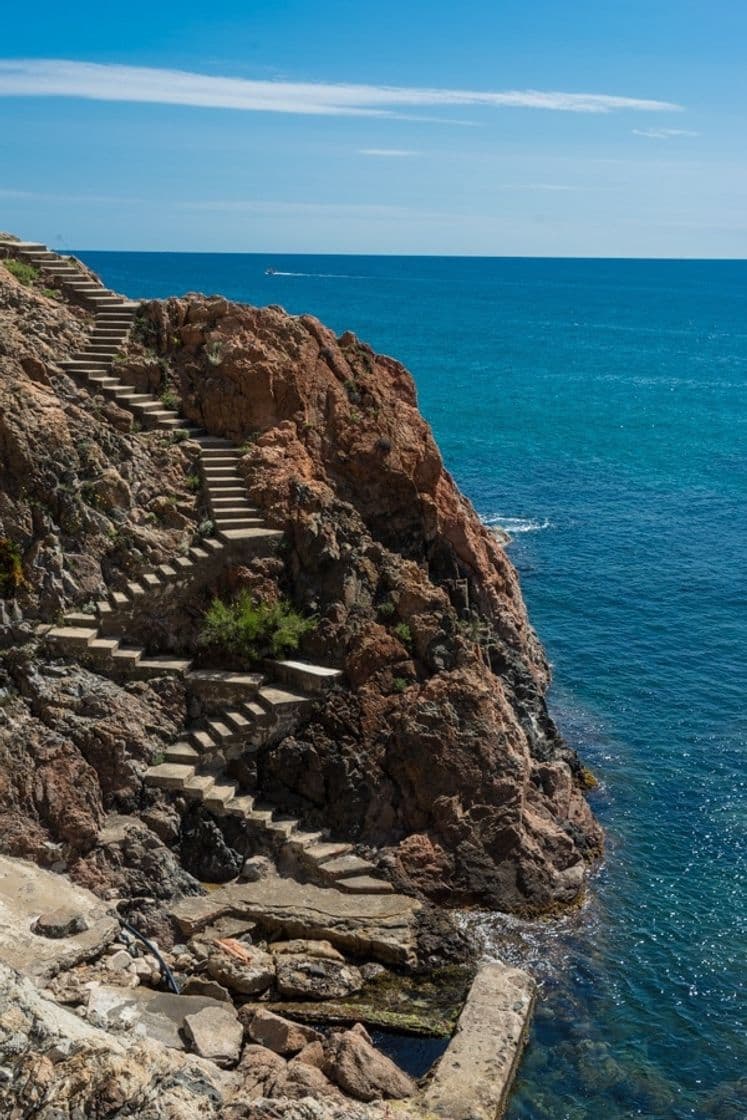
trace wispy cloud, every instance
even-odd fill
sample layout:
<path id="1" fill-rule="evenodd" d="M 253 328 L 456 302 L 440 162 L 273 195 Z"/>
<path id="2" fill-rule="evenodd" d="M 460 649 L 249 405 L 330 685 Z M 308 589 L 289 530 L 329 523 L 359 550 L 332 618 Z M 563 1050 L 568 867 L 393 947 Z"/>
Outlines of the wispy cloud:
<path id="1" fill-rule="evenodd" d="M 632 129 L 633 134 L 651 139 L 668 139 L 676 137 L 696 137 L 700 135 L 700 132 L 685 129 L 665 128 L 649 128 L 647 129 Z"/>
<path id="2" fill-rule="evenodd" d="M 401 157 L 412 157 L 421 154 L 415 150 L 386 148 L 367 148 L 358 150 L 358 154 L 370 157 L 383 157 L 385 158 L 392 157 L 396 158 Z"/>
<path id="3" fill-rule="evenodd" d="M 171 104 L 254 111 L 343 116 L 406 117 L 408 110 L 451 107 L 511 107 L 587 113 L 606 113 L 618 110 L 656 111 L 681 109 L 673 102 L 605 94 L 531 90 L 483 91 L 366 85 L 265 81 L 223 77 L 173 70 L 66 60 L 0 60 L 0 96 L 62 96 L 97 100 Z"/>

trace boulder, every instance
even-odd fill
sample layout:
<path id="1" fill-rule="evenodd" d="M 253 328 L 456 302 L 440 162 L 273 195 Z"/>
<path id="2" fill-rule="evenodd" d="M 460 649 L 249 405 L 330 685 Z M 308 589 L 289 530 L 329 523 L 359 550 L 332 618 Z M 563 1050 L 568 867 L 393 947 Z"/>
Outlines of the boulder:
<path id="1" fill-rule="evenodd" d="M 313 1028 L 293 1022 L 262 1008 L 243 1008 L 239 1016 L 244 1022 L 247 1035 L 255 1042 L 281 1055 L 297 1054 L 311 1043 L 319 1043 L 323 1036 Z"/>
<path id="2" fill-rule="evenodd" d="M 276 961 L 277 975 L 277 988 L 281 995 L 287 998 L 307 998 L 319 1000 L 344 998 L 361 989 L 364 983 L 359 969 L 342 961 L 288 954 L 278 956 Z"/>
<path id="3" fill-rule="evenodd" d="M 402 1099 L 413 1095 L 417 1088 L 416 1083 L 393 1062 L 374 1048 L 366 1031 L 359 1024 L 350 1030 L 334 1034 L 327 1045 L 324 1073 L 346 1093 L 362 1101 L 370 1101 L 385 1098 Z"/>
<path id="4" fill-rule="evenodd" d="M 326 940 L 297 939 L 275 942 L 268 946 L 270 952 L 276 955 L 287 955 L 287 954 L 321 958 L 338 961 L 344 961 L 343 955 Z"/>
<path id="5" fill-rule="evenodd" d="M 285 1069 L 286 1063 L 282 1057 L 270 1050 L 260 1045 L 248 1044 L 245 1048 L 236 1072 L 242 1078 L 241 1098 L 254 1099 L 267 1096 L 272 1085 Z"/>
<path id="6" fill-rule="evenodd" d="M 310 1097 L 317 1099 L 329 1098 L 342 1102 L 345 1098 L 338 1088 L 330 1082 L 321 1069 L 293 1060 L 279 1074 L 273 1083 L 270 1092 L 270 1097 L 297 1100 Z"/>
<path id="7" fill-rule="evenodd" d="M 190 976 L 181 987 L 181 993 L 184 995 L 192 995 L 208 997 L 214 999 L 224 1002 L 231 1002 L 231 997 L 229 991 L 222 985 L 215 981 L 196 976 Z"/>
<path id="8" fill-rule="evenodd" d="M 267 990 L 275 980 L 275 962 L 272 956 L 262 950 L 253 947 L 244 951 L 244 955 L 239 956 L 223 948 L 217 948 L 212 951 L 207 961 L 207 972 L 211 978 L 230 990 L 245 995 L 257 994 Z"/>
<path id="9" fill-rule="evenodd" d="M 235 1010 L 232 1006 L 225 1005 L 220 1007 L 207 1007 L 196 1013 L 185 1016 L 184 1029 L 192 1050 L 200 1056 L 211 1060 L 221 1067 L 231 1067 L 239 1060 L 243 1038 L 243 1031 Z"/>
<path id="10" fill-rule="evenodd" d="M 62 906 L 40 915 L 33 928 L 34 933 L 49 938 L 57 939 L 83 932 L 89 929 L 89 924 L 85 914 L 75 907 L 66 907 Z"/>

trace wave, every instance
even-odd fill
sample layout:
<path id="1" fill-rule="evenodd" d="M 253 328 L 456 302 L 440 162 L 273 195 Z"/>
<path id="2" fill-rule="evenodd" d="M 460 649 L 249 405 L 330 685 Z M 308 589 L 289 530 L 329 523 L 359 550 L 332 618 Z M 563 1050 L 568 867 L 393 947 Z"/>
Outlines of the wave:
<path id="1" fill-rule="evenodd" d="M 365 279 L 365 277 L 353 275 L 343 274 L 310 273 L 291 271 L 284 271 L 276 270 L 269 276 L 274 277 L 292 277 L 315 278 L 328 278 L 354 280 Z"/>
<path id="2" fill-rule="evenodd" d="M 511 517 L 498 514 L 494 514 L 481 519 L 486 526 L 499 528 L 510 534 L 520 534 L 540 531 L 550 528 L 553 524 L 547 519 L 540 521 L 535 519 Z"/>

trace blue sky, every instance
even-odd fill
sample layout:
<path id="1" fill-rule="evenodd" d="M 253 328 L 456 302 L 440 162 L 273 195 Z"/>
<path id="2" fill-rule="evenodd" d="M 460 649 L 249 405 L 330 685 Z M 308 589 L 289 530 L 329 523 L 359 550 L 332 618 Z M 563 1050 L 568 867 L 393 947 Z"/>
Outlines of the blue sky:
<path id="1" fill-rule="evenodd" d="M 747 66 L 747 3 L 685 0 L 444 2 L 343 0 L 204 3 L 50 4 L 7 6 L 0 43 L 0 226 L 57 247 L 214 251 L 438 253 L 501 255 L 747 257 Z"/>

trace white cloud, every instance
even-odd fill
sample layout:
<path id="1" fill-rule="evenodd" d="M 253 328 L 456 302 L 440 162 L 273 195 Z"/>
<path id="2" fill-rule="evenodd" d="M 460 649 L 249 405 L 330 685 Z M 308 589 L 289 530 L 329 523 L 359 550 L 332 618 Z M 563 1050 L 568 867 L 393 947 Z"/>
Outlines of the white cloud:
<path id="1" fill-rule="evenodd" d="M 633 134 L 644 137 L 654 139 L 669 139 L 675 137 L 697 137 L 701 133 L 685 129 L 661 128 L 651 128 L 647 129 L 632 129 Z"/>
<path id="2" fill-rule="evenodd" d="M 358 154 L 371 157 L 411 157 L 421 154 L 414 150 L 400 149 L 386 149 L 370 148 L 368 149 L 359 149 Z"/>
<path id="3" fill-rule="evenodd" d="M 529 90 L 515 90 L 498 92 L 366 85 L 264 81 L 213 76 L 182 71 L 65 60 L 23 59 L 0 61 L 0 96 L 63 96 L 98 100 L 172 104 L 231 109 L 319 115 L 394 117 L 407 116 L 401 110 L 451 106 L 515 107 L 604 114 L 616 110 L 662 111 L 682 108 L 671 102 L 603 94 Z"/>

